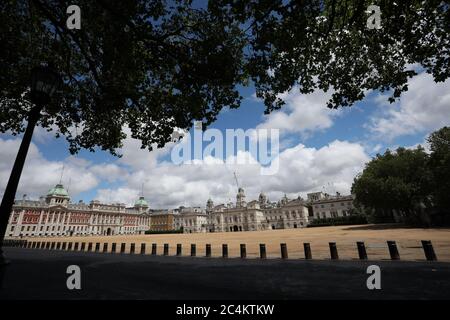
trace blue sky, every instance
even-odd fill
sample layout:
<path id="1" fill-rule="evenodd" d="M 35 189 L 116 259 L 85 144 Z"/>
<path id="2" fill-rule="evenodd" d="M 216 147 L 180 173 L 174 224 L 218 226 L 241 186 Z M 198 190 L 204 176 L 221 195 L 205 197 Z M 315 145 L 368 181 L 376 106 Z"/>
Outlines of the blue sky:
<path id="1" fill-rule="evenodd" d="M 216 204 L 235 199 L 236 187 L 232 173 L 237 172 L 240 185 L 245 189 L 248 199 L 255 199 L 260 192 L 265 192 L 271 200 L 276 200 L 285 193 L 290 197 L 305 196 L 307 192 L 320 191 L 348 193 L 354 176 L 361 171 L 365 163 L 378 152 L 399 146 L 413 147 L 418 144 L 424 144 L 426 136 L 432 131 L 450 123 L 450 82 L 435 84 L 430 76 L 422 73 L 410 81 L 409 90 L 397 103 L 389 104 L 386 97 L 376 92 L 369 93 L 365 100 L 350 108 L 329 111 L 325 106 L 329 93 L 319 92 L 305 96 L 294 90 L 282 96 L 287 103 L 281 110 L 265 116 L 263 102 L 255 98 L 253 87 L 240 88 L 240 94 L 244 97 L 241 108 L 234 110 L 223 110 L 215 123 L 209 127 L 224 131 L 228 129 L 278 129 L 280 133 L 280 165 L 276 174 L 269 176 L 260 175 L 260 165 L 227 165 L 220 163 L 221 159 L 205 159 L 199 164 L 181 165 L 171 163 L 171 151 L 175 144 L 150 153 L 139 148 L 139 142 L 127 139 L 122 150 L 123 158 L 119 159 L 103 151 L 94 152 L 82 151 L 76 156 L 70 156 L 64 138 L 57 139 L 41 128 L 37 127 L 17 196 L 27 195 L 31 198 L 37 198 L 59 181 L 63 164 L 65 168 L 63 183 L 69 190 L 73 201 L 98 199 L 105 202 L 121 202 L 132 204 L 139 195 L 144 183 L 144 194 L 153 208 L 175 207 L 181 205 L 204 205 L 210 196 Z M 2 193 L 20 142 L 19 138 L 3 133 L 0 137 L 0 194 Z M 249 150 L 240 150 L 242 155 Z"/>

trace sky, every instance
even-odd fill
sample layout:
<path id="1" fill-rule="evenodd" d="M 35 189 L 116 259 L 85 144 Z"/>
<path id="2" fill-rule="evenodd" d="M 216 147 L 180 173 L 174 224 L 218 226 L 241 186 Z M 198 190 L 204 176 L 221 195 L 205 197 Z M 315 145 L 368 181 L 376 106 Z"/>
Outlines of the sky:
<path id="1" fill-rule="evenodd" d="M 430 75 L 421 73 L 409 81 L 409 91 L 403 94 L 399 101 L 392 104 L 388 103 L 386 94 L 371 91 L 364 100 L 349 108 L 330 110 L 325 105 L 331 93 L 317 92 L 303 96 L 294 89 L 284 94 L 285 106 L 269 115 L 264 115 L 264 103 L 255 97 L 255 91 L 253 87 L 240 88 L 240 93 L 244 98 L 239 109 L 222 111 L 216 122 L 209 127 L 217 129 L 224 133 L 228 129 L 279 129 L 279 167 L 275 174 L 262 176 L 260 163 L 235 164 L 225 163 L 223 158 L 215 155 L 199 159 L 190 164 L 173 163 L 171 153 L 178 144 L 170 143 L 165 147 L 151 152 L 141 149 L 139 141 L 127 137 L 121 150 L 122 158 L 117 158 L 104 151 L 91 152 L 81 151 L 77 156 L 71 156 L 64 138 L 55 139 L 54 133 L 36 127 L 16 197 L 20 200 L 25 193 L 28 199 L 37 199 L 61 180 L 69 191 L 72 202 L 98 200 L 108 203 L 121 202 L 131 206 L 142 192 L 152 209 L 173 208 L 180 206 L 204 206 L 209 197 L 217 204 L 235 200 L 237 189 L 234 172 L 237 176 L 239 186 L 244 188 L 248 200 L 257 199 L 260 192 L 264 192 L 271 201 L 276 201 L 285 194 L 290 198 L 306 197 L 306 193 L 320 191 L 348 194 L 355 176 L 363 170 L 365 164 L 378 153 L 401 146 L 412 148 L 418 145 L 426 146 L 426 138 L 433 131 L 450 124 L 450 81 L 435 83 Z M 22 138 L 5 133 L 0 135 L 0 196 L 3 192 Z M 235 159 L 249 157 L 248 145 L 234 152 Z"/>

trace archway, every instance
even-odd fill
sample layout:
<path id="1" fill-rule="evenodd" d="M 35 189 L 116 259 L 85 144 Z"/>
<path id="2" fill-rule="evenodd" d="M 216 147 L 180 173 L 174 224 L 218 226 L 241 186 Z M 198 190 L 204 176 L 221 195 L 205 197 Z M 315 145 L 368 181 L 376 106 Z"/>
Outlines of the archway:
<path id="1" fill-rule="evenodd" d="M 233 228 L 234 233 L 235 232 L 239 231 L 238 227 L 236 224 Z"/>
<path id="2" fill-rule="evenodd" d="M 106 235 L 110 236 L 111 234 L 112 236 L 112 232 L 111 228 L 107 228 Z"/>

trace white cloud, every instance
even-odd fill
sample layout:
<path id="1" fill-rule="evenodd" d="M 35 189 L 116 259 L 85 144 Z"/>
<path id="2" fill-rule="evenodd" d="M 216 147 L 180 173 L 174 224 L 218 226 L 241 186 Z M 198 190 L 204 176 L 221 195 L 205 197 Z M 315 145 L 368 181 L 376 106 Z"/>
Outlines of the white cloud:
<path id="1" fill-rule="evenodd" d="M 33 198 L 37 198 L 41 195 L 45 195 L 50 188 L 60 181 L 63 164 L 64 166 L 64 175 L 62 181 L 68 189 L 70 187 L 72 197 L 82 192 L 90 190 L 98 185 L 101 179 L 106 177 L 107 173 L 105 171 L 111 171 L 108 177 L 109 181 L 113 181 L 112 167 L 107 166 L 102 170 L 100 165 L 95 165 L 84 159 L 77 157 L 69 157 L 62 161 L 50 161 L 45 158 L 34 143 L 31 143 L 18 188 L 17 195 L 19 199 L 24 193 Z M 20 138 L 8 139 L 0 139 L 0 195 L 2 195 L 6 187 L 21 140 Z"/>
<path id="2" fill-rule="evenodd" d="M 391 140 L 400 136 L 429 132 L 449 124 L 450 114 L 450 80 L 443 83 L 434 83 L 432 76 L 425 73 L 422 73 L 411 79 L 409 83 L 409 90 L 401 96 L 400 101 L 392 105 L 386 104 L 386 97 L 382 96 L 378 97 L 375 101 L 383 108 L 388 109 L 372 118 L 368 127 L 377 137 Z"/>
<path id="3" fill-rule="evenodd" d="M 331 96 L 331 92 L 326 93 L 319 91 L 309 94 L 301 94 L 296 87 L 289 92 L 279 95 L 286 103 L 281 109 L 273 112 L 265 117 L 265 120 L 256 128 L 269 128 L 280 129 L 282 133 L 300 133 L 302 136 L 307 137 L 316 131 L 320 131 L 329 128 L 333 125 L 333 118 L 342 113 L 342 110 L 327 109 L 326 104 Z"/>
<path id="4" fill-rule="evenodd" d="M 233 173 L 237 172 L 239 183 L 245 189 L 248 199 L 256 199 L 260 191 L 265 191 L 272 200 L 276 200 L 285 193 L 292 197 L 296 197 L 300 194 L 304 196 L 307 192 L 319 190 L 333 182 L 335 191 L 348 193 L 354 177 L 369 159 L 363 148 L 360 144 L 337 140 L 319 149 L 309 148 L 302 144 L 284 150 L 280 155 L 280 168 L 277 174 L 270 176 L 260 175 L 260 164 L 224 164 L 223 160 L 212 158 L 202 160 L 196 160 L 196 164 L 186 165 L 175 165 L 168 162 L 161 162 L 150 165 L 143 163 L 141 167 L 135 165 L 124 183 L 125 187 L 98 190 L 98 198 L 103 201 L 118 201 L 128 203 L 133 203 L 140 192 L 141 184 L 144 183 L 144 193 L 152 208 L 169 208 L 181 205 L 197 205 L 204 206 L 210 196 L 216 203 L 235 201 L 236 187 Z M 146 156 L 144 150 L 133 150 L 134 157 Z M 245 157 L 250 156 L 245 152 L 240 152 L 237 157 Z"/>
<path id="5" fill-rule="evenodd" d="M 354 177 L 369 159 L 362 144 L 336 140 L 321 148 L 308 147 L 302 144 L 297 144 L 280 152 L 279 172 L 271 176 L 261 175 L 261 167 L 259 163 L 247 164 L 225 164 L 223 160 L 211 157 L 190 165 L 176 165 L 168 161 L 161 161 L 170 151 L 170 146 L 150 152 L 141 149 L 138 141 L 128 138 L 125 142 L 122 151 L 125 156 L 110 163 L 93 163 L 79 157 L 69 157 L 63 161 L 49 161 L 41 154 L 35 144 L 31 145 L 18 193 L 18 198 L 24 193 L 38 197 L 59 181 L 63 162 L 65 166 L 64 183 L 68 184 L 69 176 L 71 180 L 71 197 L 75 196 L 79 193 L 97 188 L 103 182 L 120 182 L 119 186 L 99 189 L 95 198 L 105 202 L 122 202 L 128 204 L 133 204 L 141 192 L 141 187 L 144 182 L 144 193 L 152 208 L 172 208 L 181 205 L 204 205 L 210 196 L 216 204 L 235 200 L 236 186 L 233 173 L 237 172 L 240 186 L 245 189 L 248 200 L 256 199 L 260 191 L 264 191 L 272 201 L 277 200 L 285 193 L 290 197 L 304 196 L 308 192 L 322 190 L 324 186 L 334 185 L 334 190 L 326 190 L 348 193 Z M 19 144 L 19 139 L 0 140 L 0 194 L 5 187 Z M 240 151 L 236 157 L 248 157 L 248 153 Z"/>

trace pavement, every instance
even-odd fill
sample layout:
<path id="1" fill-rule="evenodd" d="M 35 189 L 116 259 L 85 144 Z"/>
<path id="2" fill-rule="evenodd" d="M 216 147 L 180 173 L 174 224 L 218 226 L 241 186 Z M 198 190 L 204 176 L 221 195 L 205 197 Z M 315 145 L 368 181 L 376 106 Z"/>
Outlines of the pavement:
<path id="1" fill-rule="evenodd" d="M 4 267 L 0 292 L 0 300 L 33 299 L 97 299 L 144 300 L 258 300 L 273 299 L 280 300 L 305 299 L 450 299 L 450 263 L 439 262 L 391 261 L 362 261 L 356 260 L 338 261 L 324 260 L 238 259 L 206 258 L 118 254 L 84 253 L 16 248 L 4 248 L 5 255 L 11 262 L 8 266 Z M 381 270 L 381 290 L 368 290 L 366 283 L 369 276 L 366 272 L 369 265 L 378 265 Z M 78 265 L 81 271 L 81 290 L 68 290 L 66 283 L 69 276 L 66 272 L 69 265 Z"/>

